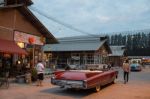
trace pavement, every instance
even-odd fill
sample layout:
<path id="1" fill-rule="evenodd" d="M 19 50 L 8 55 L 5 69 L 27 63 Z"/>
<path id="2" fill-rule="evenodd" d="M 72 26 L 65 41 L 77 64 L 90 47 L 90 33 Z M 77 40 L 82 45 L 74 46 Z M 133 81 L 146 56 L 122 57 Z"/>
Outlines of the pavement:
<path id="1" fill-rule="evenodd" d="M 42 87 L 38 86 L 36 86 L 36 82 L 30 83 L 32 84 L 18 83 L 12 82 L 10 83 L 10 87 L 8 89 L 2 88 L 0 88 L 0 99 L 34 99 L 36 94 L 37 96 L 41 97 L 39 93 L 41 92 L 39 91 L 49 88 L 53 87 L 52 86 L 50 83 L 50 77 L 46 77 L 44 81 L 43 80 L 43 85 Z M 40 99 L 42 98 L 38 98 L 36 99 Z"/>
<path id="2" fill-rule="evenodd" d="M 6 89 L 0 88 L 0 99 L 150 99 L 150 69 L 143 69 L 142 72 L 131 72 L 129 81 L 127 84 L 123 84 L 122 74 L 123 74 L 122 70 L 120 68 L 116 68 L 114 69 L 119 70 L 119 76 L 117 80 L 115 82 L 117 83 L 106 87 L 103 87 L 101 91 L 97 93 L 94 92 L 90 90 L 72 90 L 62 89 L 57 86 L 52 85 L 50 82 L 50 75 L 47 75 L 43 83 L 43 85 L 42 87 L 38 86 L 36 86 L 36 82 L 35 82 L 31 84 L 20 84 L 12 82 L 11 83 L 9 89 Z"/>

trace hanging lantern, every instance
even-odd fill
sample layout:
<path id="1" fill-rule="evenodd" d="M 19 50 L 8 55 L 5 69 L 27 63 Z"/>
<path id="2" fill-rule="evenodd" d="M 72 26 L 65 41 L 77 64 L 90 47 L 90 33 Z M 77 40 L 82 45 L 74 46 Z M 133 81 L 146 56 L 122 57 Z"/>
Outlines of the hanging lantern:
<path id="1" fill-rule="evenodd" d="M 29 37 L 28 40 L 30 44 L 33 44 L 35 42 L 35 38 L 33 37 Z"/>
<path id="2" fill-rule="evenodd" d="M 40 41 L 43 43 L 47 42 L 46 41 L 45 37 L 41 36 L 43 37 L 40 37 Z"/>

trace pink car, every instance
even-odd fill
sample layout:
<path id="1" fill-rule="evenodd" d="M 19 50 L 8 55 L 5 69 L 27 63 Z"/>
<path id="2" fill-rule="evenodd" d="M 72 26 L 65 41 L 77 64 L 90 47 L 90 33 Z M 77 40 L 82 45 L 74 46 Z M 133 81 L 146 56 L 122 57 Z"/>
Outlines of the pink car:
<path id="1" fill-rule="evenodd" d="M 111 83 L 114 83 L 114 81 L 117 77 L 118 73 L 119 72 L 114 70 L 102 71 L 98 71 L 82 70 L 68 70 L 66 71 L 56 71 L 54 72 L 54 76 L 51 77 L 51 82 L 53 85 L 57 85 L 61 87 L 62 88 L 68 88 L 83 89 L 87 89 L 96 88 L 94 89 L 98 92 L 99 90 L 100 92 L 101 86 Z"/>

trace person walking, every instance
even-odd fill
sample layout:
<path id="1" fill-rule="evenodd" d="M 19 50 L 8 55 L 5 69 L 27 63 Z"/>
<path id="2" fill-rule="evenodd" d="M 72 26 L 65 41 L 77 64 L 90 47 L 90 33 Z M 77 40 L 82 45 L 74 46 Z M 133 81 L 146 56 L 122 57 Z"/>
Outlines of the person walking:
<path id="1" fill-rule="evenodd" d="M 111 67 L 111 62 L 110 61 L 107 65 L 107 68 L 110 70 L 112 66 Z"/>
<path id="2" fill-rule="evenodd" d="M 36 64 L 36 68 L 38 76 L 37 86 L 43 86 L 42 83 L 44 79 L 44 70 L 45 68 L 43 64 L 42 65 L 42 61 L 38 61 L 37 66 Z"/>
<path id="3" fill-rule="evenodd" d="M 127 60 L 125 60 L 124 64 L 123 62 L 123 66 L 124 78 L 124 84 L 126 84 L 128 82 L 129 78 L 130 66 L 129 61 Z"/>

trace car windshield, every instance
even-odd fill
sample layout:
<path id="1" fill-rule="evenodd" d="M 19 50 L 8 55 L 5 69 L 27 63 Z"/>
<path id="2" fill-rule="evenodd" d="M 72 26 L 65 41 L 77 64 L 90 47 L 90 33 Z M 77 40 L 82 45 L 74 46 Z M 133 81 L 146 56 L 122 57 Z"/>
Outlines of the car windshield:
<path id="1" fill-rule="evenodd" d="M 65 69 L 67 65 L 68 64 L 57 64 L 56 68 L 61 69 Z"/>

